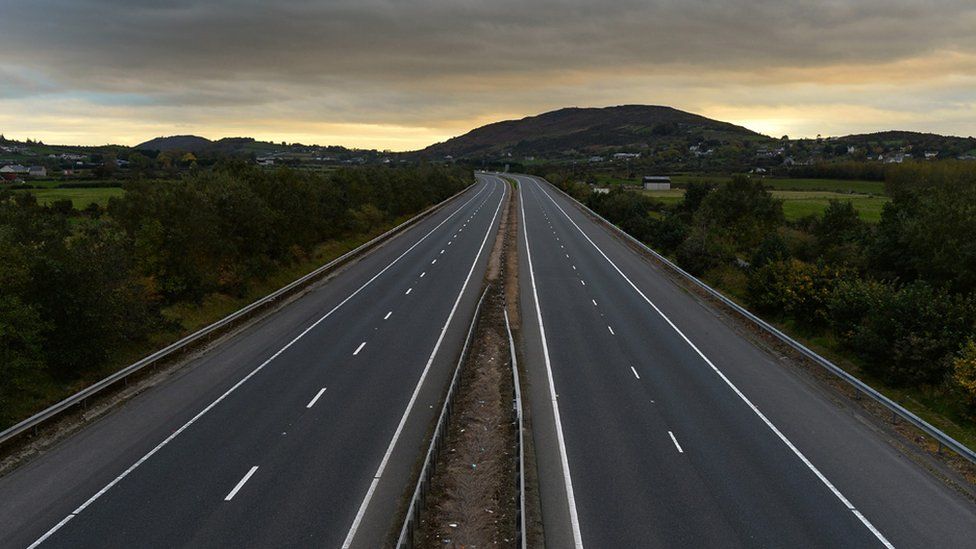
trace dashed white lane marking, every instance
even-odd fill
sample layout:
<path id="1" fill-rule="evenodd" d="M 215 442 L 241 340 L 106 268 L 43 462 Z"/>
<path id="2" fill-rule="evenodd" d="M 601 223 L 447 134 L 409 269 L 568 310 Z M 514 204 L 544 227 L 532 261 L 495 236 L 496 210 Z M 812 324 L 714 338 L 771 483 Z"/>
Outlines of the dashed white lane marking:
<path id="1" fill-rule="evenodd" d="M 585 286 L 586 285 L 585 281 L 581 279 L 580 281 L 583 286 Z"/>
<path id="2" fill-rule="evenodd" d="M 640 379 L 640 377 L 636 370 L 632 365 L 630 368 L 635 376 L 636 379 Z"/>
<path id="3" fill-rule="evenodd" d="M 359 354 L 366 344 L 366 343 L 364 340 L 357 348 L 352 355 L 355 356 Z"/>
<path id="4" fill-rule="evenodd" d="M 438 259 L 433 259 L 431 262 L 431 264 L 436 264 L 437 260 Z"/>
<path id="5" fill-rule="evenodd" d="M 389 311 L 384 317 L 383 319 L 386 320 L 391 316 L 392 312 L 393 311 Z"/>
<path id="6" fill-rule="evenodd" d="M 407 289 L 409 290 L 406 290 L 405 295 L 409 295 L 412 291 L 412 287 L 410 288 Z"/>
<path id="7" fill-rule="evenodd" d="M 528 236 L 528 231 L 523 228 L 527 225 L 522 191 L 523 185 L 519 184 L 519 203 L 526 254 L 537 321 L 539 328 L 550 395 L 550 399 L 555 423 L 557 440 L 571 525 L 575 549 L 582 549 L 583 545 L 567 453 L 561 422 L 558 403 L 558 395 L 555 388 L 544 323 L 542 317 Z"/>
<path id="8" fill-rule="evenodd" d="M 577 270 L 576 266 L 574 265 L 572 266 L 573 270 Z"/>
<path id="9" fill-rule="evenodd" d="M 347 549 L 351 546 L 373 495 L 385 471 L 387 464 L 414 406 L 434 360 L 443 342 L 446 333 L 453 319 L 463 295 L 470 282 L 478 262 L 484 251 L 486 243 L 494 228 L 496 220 L 504 199 L 507 187 L 503 187 L 502 196 L 497 206 L 481 244 L 449 314 L 411 396 L 390 442 L 376 471 L 341 547 Z"/>
<path id="10" fill-rule="evenodd" d="M 80 505 L 75 510 L 60 521 L 34 542 L 27 549 L 35 549 L 68 523 L 72 519 L 110 490 L 201 418 L 283 353 L 366 288 L 441 227 L 484 192 L 489 186 L 485 187 L 469 199 L 382 269 L 325 314 L 314 322 L 272 355 L 237 382 L 185 423 Z"/>
<path id="11" fill-rule="evenodd" d="M 615 333 L 611 326 L 607 325 L 608 329 L 611 335 L 615 335 Z"/>
<path id="12" fill-rule="evenodd" d="M 827 488 L 887 549 L 894 549 L 893 545 L 887 539 L 830 481 L 766 416 L 677 326 L 663 311 L 640 290 L 607 255 L 582 229 L 551 196 L 545 189 L 538 187 L 581 234 L 615 270 L 644 300 L 689 346 L 753 412 L 794 454 Z"/>
<path id="13" fill-rule="evenodd" d="M 253 466 L 227 495 L 224 499 L 224 501 L 231 501 L 234 497 L 244 485 L 253 475 L 257 470 L 259 466 Z"/>
<path id="14" fill-rule="evenodd" d="M 427 272 L 422 272 L 420 276 L 420 278 L 421 278 L 425 277 L 426 273 Z"/>
<path id="15" fill-rule="evenodd" d="M 306 406 L 307 409 L 313 407 L 314 405 L 326 390 L 326 388 L 322 387 L 317 393 L 310 401 Z"/>
<path id="16" fill-rule="evenodd" d="M 445 251 L 443 248 L 440 252 L 440 254 L 443 254 Z"/>
<path id="17" fill-rule="evenodd" d="M 596 303 L 595 299 L 591 299 L 592 302 L 594 306 L 598 306 L 597 301 Z"/>
<path id="18" fill-rule="evenodd" d="M 565 254 L 565 257 L 568 258 L 570 257 L 569 254 Z"/>
<path id="19" fill-rule="evenodd" d="M 676 439 L 675 435 L 670 431 L 668 431 L 670 437 L 679 453 L 683 453 L 683 449 L 682 448 Z"/>

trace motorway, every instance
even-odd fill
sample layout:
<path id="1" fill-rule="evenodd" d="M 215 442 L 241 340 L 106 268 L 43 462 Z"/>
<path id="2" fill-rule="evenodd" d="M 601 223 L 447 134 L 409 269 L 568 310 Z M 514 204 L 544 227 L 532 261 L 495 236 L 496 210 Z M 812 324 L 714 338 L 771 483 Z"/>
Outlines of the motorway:
<path id="1" fill-rule="evenodd" d="M 442 208 L 302 296 L 193 359 L 189 365 L 0 480 L 0 547 L 331 547 L 379 547 L 385 542 L 405 493 L 411 490 L 410 479 L 457 357 L 480 291 L 483 273 L 509 187 L 496 177 L 480 176 L 477 184 Z"/>
<path id="2" fill-rule="evenodd" d="M 607 229 L 593 221 L 555 188 L 532 177 L 517 176 L 521 200 L 520 261 L 522 332 L 547 547 L 973 547 L 976 542 L 976 506 L 895 448 L 874 421 L 831 396 L 829 390 L 763 351 Z"/>

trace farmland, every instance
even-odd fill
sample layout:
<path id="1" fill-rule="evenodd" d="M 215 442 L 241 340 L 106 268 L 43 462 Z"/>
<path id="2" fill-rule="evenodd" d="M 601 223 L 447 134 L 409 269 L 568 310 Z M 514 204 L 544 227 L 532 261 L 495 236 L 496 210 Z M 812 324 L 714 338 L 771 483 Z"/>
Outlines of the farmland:
<path id="1" fill-rule="evenodd" d="M 36 196 L 39 203 L 46 205 L 58 200 L 71 200 L 74 208 L 78 209 L 82 209 L 92 203 L 97 204 L 102 207 L 106 206 L 111 197 L 121 197 L 125 192 L 122 188 L 114 187 L 108 187 L 106 188 L 56 188 L 32 189 L 26 190 Z"/>
<path id="2" fill-rule="evenodd" d="M 883 205 L 889 201 L 889 197 L 864 194 L 857 194 L 827 191 L 772 190 L 773 197 L 783 200 L 784 215 L 788 221 L 794 221 L 810 215 L 821 215 L 829 204 L 830 200 L 849 201 L 858 211 L 862 220 L 873 223 L 879 221 Z M 684 193 L 684 189 L 673 189 L 665 191 L 641 191 L 646 195 L 654 198 L 667 205 L 676 204 L 682 200 Z"/>

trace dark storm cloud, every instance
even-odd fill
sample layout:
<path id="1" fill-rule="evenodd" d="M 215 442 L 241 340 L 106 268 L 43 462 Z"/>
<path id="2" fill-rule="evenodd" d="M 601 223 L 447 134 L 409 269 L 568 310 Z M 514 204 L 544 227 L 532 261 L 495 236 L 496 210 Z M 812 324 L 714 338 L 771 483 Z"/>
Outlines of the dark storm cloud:
<path id="1" fill-rule="evenodd" d="M 976 51 L 976 3 L 947 1 L 928 3 L 881 0 L 852 0 L 817 3 L 752 0 L 733 2 L 676 1 L 638 2 L 473 2 L 455 1 L 381 2 L 373 0 L 349 2 L 276 1 L 144 2 L 101 0 L 35 0 L 5 4 L 0 43 L 5 61 L 38 68 L 63 85 L 102 88 L 163 88 L 196 80 L 276 79 L 277 83 L 329 83 L 337 78 L 384 83 L 485 74 L 591 69 L 612 66 L 627 68 L 675 63 L 749 69 L 851 62 L 887 61 L 942 50 Z"/>
<path id="2" fill-rule="evenodd" d="M 970 0 L 909 1 L 897 0 L 766 1 L 509 1 L 431 0 L 409 1 L 263 1 L 0 0 L 0 110 L 4 100 L 71 100 L 142 110 L 112 111 L 112 116 L 198 119 L 219 126 L 219 117 L 259 111 L 267 119 L 461 127 L 476 117 L 534 111 L 569 104 L 601 104 L 648 100 L 646 89 L 661 91 L 651 99 L 696 98 L 687 108 L 717 103 L 719 95 L 758 98 L 757 89 L 796 84 L 872 81 L 936 79 L 959 73 L 971 77 L 976 50 L 976 5 Z M 953 100 L 972 106 L 972 93 L 948 90 Z M 831 95 L 792 91 L 820 102 Z M 896 73 L 876 69 L 895 66 Z"/>

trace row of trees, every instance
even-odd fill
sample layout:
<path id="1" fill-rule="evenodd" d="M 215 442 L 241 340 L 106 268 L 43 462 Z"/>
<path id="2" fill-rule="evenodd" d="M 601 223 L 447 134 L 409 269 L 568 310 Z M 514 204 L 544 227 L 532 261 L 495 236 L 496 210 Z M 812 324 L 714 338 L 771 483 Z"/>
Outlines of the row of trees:
<path id="1" fill-rule="evenodd" d="M 470 174 L 437 167 L 343 169 L 327 175 L 285 170 L 267 171 L 241 164 L 229 164 L 173 182 L 133 182 L 122 198 L 112 199 L 106 209 L 90 208 L 78 213 L 67 201 L 43 206 L 29 192 L 0 193 L 0 427 L 5 426 L 46 400 L 59 397 L 61 391 L 83 375 L 102 372 L 113 352 L 158 332 L 174 330 L 160 312 L 175 303 L 198 302 L 211 293 L 245 296 L 250 286 L 272 274 L 277 268 L 307 259 L 319 243 L 369 232 L 450 196 L 470 182 Z"/>
<path id="2" fill-rule="evenodd" d="M 976 407 L 976 242 L 976 170 L 964 163 L 942 162 L 907 165 L 889 170 L 885 185 L 891 198 L 877 226 L 863 222 L 850 202 L 831 202 L 823 215 L 786 223 L 781 204 L 758 181 L 739 176 L 720 186 L 691 184 L 681 202 L 670 208 L 638 193 L 618 190 L 602 196 L 556 173 L 551 179 L 630 233 L 676 259 L 681 268 L 725 285 L 745 299 L 751 308 L 790 323 L 808 334 L 834 340 L 860 361 L 866 371 L 892 385 L 932 385 L 967 398 Z"/>

